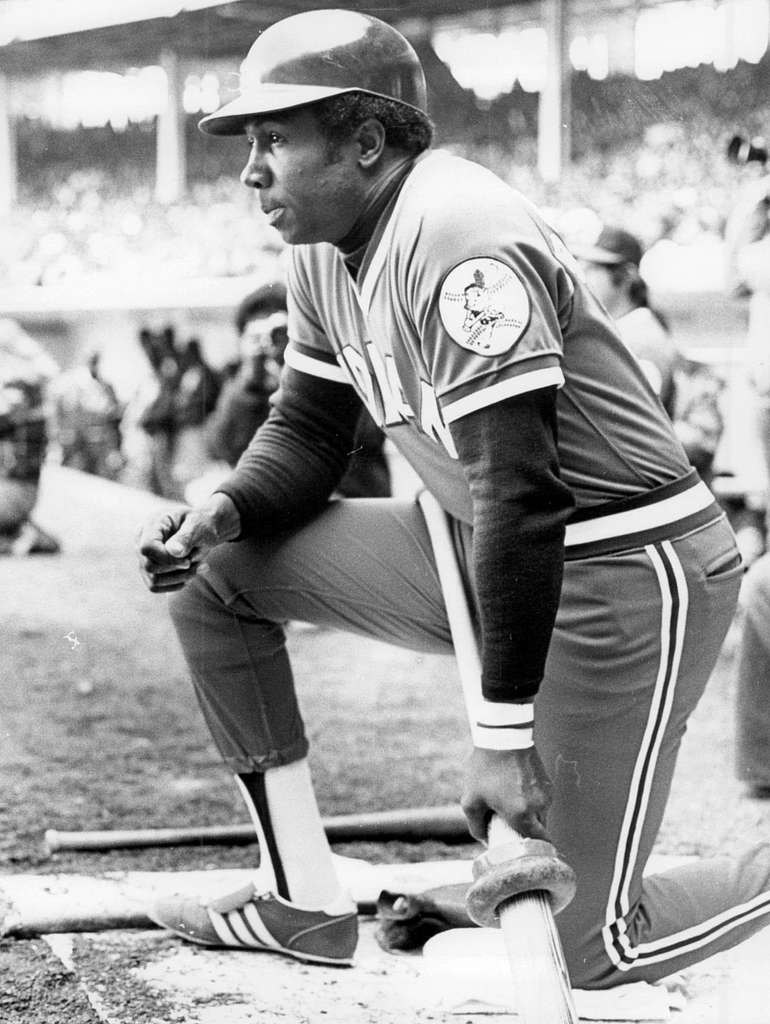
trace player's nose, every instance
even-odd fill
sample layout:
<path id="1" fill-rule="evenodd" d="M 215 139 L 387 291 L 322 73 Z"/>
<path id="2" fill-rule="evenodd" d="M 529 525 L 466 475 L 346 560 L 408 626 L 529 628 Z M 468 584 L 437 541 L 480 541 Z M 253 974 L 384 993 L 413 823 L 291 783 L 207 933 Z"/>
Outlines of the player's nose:
<path id="1" fill-rule="evenodd" d="M 261 158 L 256 146 L 254 146 L 251 152 L 248 160 L 241 173 L 240 177 L 241 183 L 247 187 L 259 189 L 265 187 L 269 182 L 269 172 L 264 162 Z"/>

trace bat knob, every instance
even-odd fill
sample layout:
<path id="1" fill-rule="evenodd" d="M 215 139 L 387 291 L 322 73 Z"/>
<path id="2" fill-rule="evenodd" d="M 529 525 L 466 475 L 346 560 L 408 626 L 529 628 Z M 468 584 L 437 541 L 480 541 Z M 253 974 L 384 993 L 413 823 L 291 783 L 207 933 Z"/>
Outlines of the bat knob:
<path id="1" fill-rule="evenodd" d="M 474 861 L 473 868 L 474 881 L 466 896 L 468 914 L 475 923 L 484 927 L 499 927 L 499 907 L 506 901 L 525 892 L 544 891 L 549 895 L 553 913 L 557 914 L 571 902 L 576 890 L 576 876 L 571 867 L 561 859 L 552 844 L 541 840 L 517 839 L 515 844 L 504 844 L 489 848 Z"/>

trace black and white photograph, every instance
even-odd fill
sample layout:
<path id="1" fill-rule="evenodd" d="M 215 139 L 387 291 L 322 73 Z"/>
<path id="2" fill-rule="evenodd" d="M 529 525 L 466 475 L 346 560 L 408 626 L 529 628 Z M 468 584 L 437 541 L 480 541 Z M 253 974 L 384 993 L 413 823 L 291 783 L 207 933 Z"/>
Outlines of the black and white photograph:
<path id="1" fill-rule="evenodd" d="M 0 0 L 0 1024 L 770 1024 L 770 0 L 351 0 L 344 6 L 297 0 Z"/>

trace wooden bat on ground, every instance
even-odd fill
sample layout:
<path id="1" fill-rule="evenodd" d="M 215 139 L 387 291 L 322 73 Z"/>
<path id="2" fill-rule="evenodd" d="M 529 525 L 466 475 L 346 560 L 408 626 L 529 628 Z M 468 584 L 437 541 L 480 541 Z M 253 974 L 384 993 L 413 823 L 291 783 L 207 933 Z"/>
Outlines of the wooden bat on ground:
<path id="1" fill-rule="evenodd" d="M 462 810 L 455 805 L 420 808 L 410 808 L 329 816 L 323 819 L 324 831 L 331 842 L 376 841 L 398 840 L 408 842 L 436 839 L 448 844 L 472 842 Z M 49 853 L 64 850 L 106 850 L 128 848 L 214 844 L 256 844 L 257 836 L 252 823 L 225 826 L 207 826 L 118 830 L 76 831 L 47 830 L 44 837 Z"/>
<path id="2" fill-rule="evenodd" d="M 496 893 L 485 908 L 488 919 L 480 923 L 500 923 L 513 979 L 516 1004 L 524 1024 L 578 1024 L 569 977 L 555 922 L 547 875 L 555 865 L 558 875 L 570 871 L 556 856 L 539 856 L 545 844 L 523 838 L 498 816 L 493 816 L 488 831 L 488 851 L 473 865 L 478 884 L 489 881 L 489 894 Z M 418 498 L 430 536 L 447 612 L 458 669 L 469 714 L 480 689 L 480 661 L 476 636 L 444 511 L 429 492 L 423 490 Z M 519 867 L 528 861 L 525 873 L 533 886 L 522 892 Z M 534 867 L 529 853 L 533 843 L 538 847 Z M 539 866 L 544 867 L 542 888 L 537 888 Z M 510 896 L 505 896 L 506 882 L 510 882 Z"/>

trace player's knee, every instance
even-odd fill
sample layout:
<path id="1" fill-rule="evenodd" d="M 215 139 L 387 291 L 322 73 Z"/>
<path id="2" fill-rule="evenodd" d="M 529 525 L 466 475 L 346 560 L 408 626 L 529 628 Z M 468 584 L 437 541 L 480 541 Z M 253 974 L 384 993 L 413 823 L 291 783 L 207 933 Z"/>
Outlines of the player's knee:
<path id="1" fill-rule="evenodd" d="M 212 596 L 199 577 L 195 577 L 181 589 L 171 594 L 169 600 L 169 612 L 172 623 L 184 648 L 188 639 L 200 635 L 207 620 L 211 617 Z"/>

